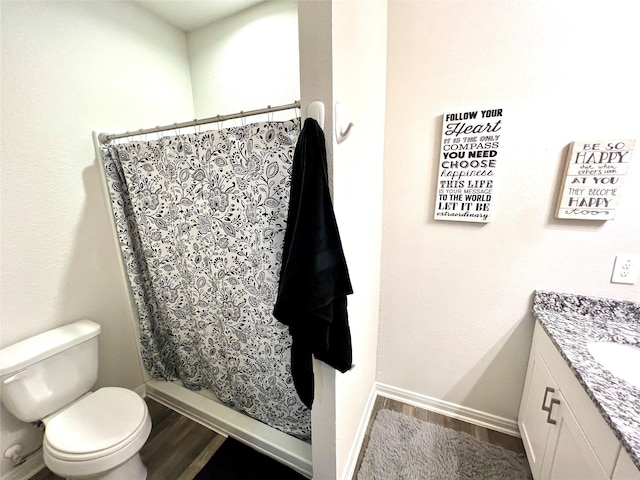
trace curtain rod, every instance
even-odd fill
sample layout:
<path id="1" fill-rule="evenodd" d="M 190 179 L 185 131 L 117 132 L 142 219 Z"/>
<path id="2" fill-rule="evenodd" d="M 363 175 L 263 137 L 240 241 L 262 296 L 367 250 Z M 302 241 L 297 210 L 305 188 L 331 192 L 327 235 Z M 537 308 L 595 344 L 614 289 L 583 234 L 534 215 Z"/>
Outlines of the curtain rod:
<path id="1" fill-rule="evenodd" d="M 113 134 L 100 133 L 97 138 L 101 144 L 109 143 L 111 140 L 130 136 L 134 136 L 182 128 L 186 128 L 199 125 L 217 122 L 267 113 L 297 108 L 300 108 L 301 104 L 299 100 L 290 104 L 283 105 L 248 111 L 241 111 L 235 114 L 219 115 L 203 119 L 196 119 L 189 121 L 162 126 L 157 126 L 152 128 L 140 129 L 136 131 Z"/>

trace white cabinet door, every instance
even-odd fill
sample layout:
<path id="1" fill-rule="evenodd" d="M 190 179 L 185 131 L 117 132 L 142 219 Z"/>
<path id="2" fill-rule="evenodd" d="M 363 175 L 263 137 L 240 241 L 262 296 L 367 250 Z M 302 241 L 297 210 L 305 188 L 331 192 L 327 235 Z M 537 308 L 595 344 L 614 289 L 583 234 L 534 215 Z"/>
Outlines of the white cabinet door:
<path id="1" fill-rule="evenodd" d="M 546 477 L 540 476 L 551 425 L 547 420 L 552 400 L 557 396 L 557 387 L 534 343 L 532 346 L 524 389 L 518 417 L 518 423 L 522 439 L 534 479 L 541 479 Z"/>
<path id="2" fill-rule="evenodd" d="M 630 457 L 623 448 L 620 453 L 612 479 L 615 480 L 640 480 L 640 471 L 633 463 Z"/>
<path id="3" fill-rule="evenodd" d="M 541 478 L 553 480 L 608 480 L 608 476 L 602 467 L 583 432 L 561 393 L 557 396 L 559 403 L 555 404 L 550 414 L 551 421 L 556 423 L 552 426 L 541 472 Z"/>

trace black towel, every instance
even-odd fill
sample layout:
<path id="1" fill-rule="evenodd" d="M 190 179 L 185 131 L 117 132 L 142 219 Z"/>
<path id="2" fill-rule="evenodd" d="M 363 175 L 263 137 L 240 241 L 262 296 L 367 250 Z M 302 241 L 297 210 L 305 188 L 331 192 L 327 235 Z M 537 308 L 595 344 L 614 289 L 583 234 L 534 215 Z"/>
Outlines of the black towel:
<path id="1" fill-rule="evenodd" d="M 348 322 L 346 296 L 353 292 L 341 243 L 329 190 L 325 141 L 323 131 L 314 119 L 306 119 L 294 152 L 290 200 L 277 299 L 273 314 L 278 320 L 287 325 L 292 336 L 292 348 L 291 359 L 293 380 L 298 394 L 305 405 L 311 409 L 314 396 L 314 381 L 312 355 L 341 372 L 349 370 L 352 365 L 351 337 Z"/>

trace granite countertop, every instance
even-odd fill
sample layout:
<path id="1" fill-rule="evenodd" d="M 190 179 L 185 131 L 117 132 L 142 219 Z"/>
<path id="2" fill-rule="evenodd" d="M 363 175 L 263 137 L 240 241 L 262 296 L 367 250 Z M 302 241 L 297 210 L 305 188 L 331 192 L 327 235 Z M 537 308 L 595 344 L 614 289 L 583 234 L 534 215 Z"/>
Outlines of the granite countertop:
<path id="1" fill-rule="evenodd" d="M 587 350 L 587 344 L 594 341 L 607 341 L 640 346 L 640 303 L 636 302 L 567 294 L 539 290 L 534 293 L 533 313 L 602 415 L 633 460 L 634 464 L 640 469 L 640 390 L 628 383 L 616 377 L 598 363 Z"/>

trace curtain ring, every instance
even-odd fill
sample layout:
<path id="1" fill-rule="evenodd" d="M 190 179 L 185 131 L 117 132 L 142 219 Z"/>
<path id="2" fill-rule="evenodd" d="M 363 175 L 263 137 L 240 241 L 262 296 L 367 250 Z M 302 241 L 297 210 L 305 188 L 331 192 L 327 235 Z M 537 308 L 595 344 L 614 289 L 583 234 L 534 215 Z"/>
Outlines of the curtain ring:
<path id="1" fill-rule="evenodd" d="M 160 126 L 156 126 L 156 132 L 158 141 L 162 140 L 161 139 L 160 130 Z"/>
<path id="2" fill-rule="evenodd" d="M 246 116 L 244 116 L 244 111 L 241 110 L 240 113 L 242 115 L 241 118 L 241 123 L 244 128 L 246 125 Z"/>

